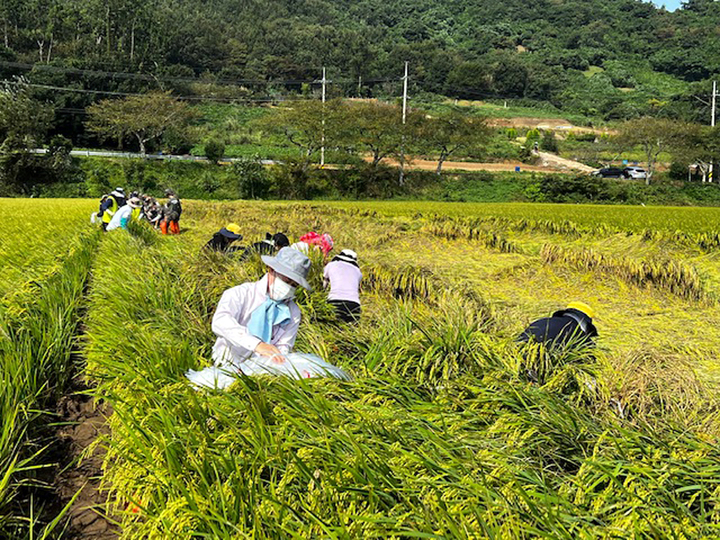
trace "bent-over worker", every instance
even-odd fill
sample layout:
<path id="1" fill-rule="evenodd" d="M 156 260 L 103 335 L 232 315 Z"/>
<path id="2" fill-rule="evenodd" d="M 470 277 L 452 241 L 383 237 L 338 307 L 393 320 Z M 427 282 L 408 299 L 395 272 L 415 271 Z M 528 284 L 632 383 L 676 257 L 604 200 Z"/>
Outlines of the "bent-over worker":
<path id="1" fill-rule="evenodd" d="M 301 319 L 300 309 L 293 300 L 297 287 L 310 288 L 307 278 L 311 263 L 308 257 L 294 249 L 282 248 L 275 257 L 261 256 L 268 269 L 267 274 L 257 282 L 245 283 L 225 291 L 218 304 L 212 323 L 212 330 L 218 337 L 213 348 L 213 359 L 216 366 L 227 366 L 242 370 L 242 364 L 254 354 L 264 357 L 267 362 L 281 364 L 285 362 L 284 356 L 292 351 Z"/>
<path id="2" fill-rule="evenodd" d="M 311 231 L 300 237 L 299 241 L 291 245 L 290 247 L 309 255 L 311 246 L 312 247 L 322 252 L 323 256 L 326 257 L 333 248 L 334 244 L 333 239 L 329 233 L 324 233 L 321 235 L 313 231 Z"/>
<path id="3" fill-rule="evenodd" d="M 142 206 L 142 201 L 138 198 L 132 198 L 127 201 L 127 203 L 114 214 L 111 220 L 108 224 L 106 230 L 110 231 L 118 228 L 127 229 L 128 222 L 132 219 L 138 220 L 139 218 Z"/>
<path id="4" fill-rule="evenodd" d="M 165 191 L 168 201 L 164 204 L 163 216 L 160 222 L 160 227 L 162 234 L 180 234 L 179 222 L 182 212 L 182 205 L 176 193 L 172 190 L 169 189 Z"/>
<path id="5" fill-rule="evenodd" d="M 289 240 L 285 234 L 281 232 L 272 235 L 268 232 L 265 237 L 265 239 L 259 242 L 256 242 L 244 249 L 240 257 L 240 261 L 244 261 L 256 254 L 265 255 L 270 255 L 281 249 L 290 245 Z"/>
<path id="6" fill-rule="evenodd" d="M 338 319 L 343 322 L 356 322 L 360 319 L 361 309 L 359 294 L 362 274 L 358 264 L 356 251 L 345 249 L 324 267 L 324 287 L 330 287 L 328 301 L 335 309 Z"/>
<path id="7" fill-rule="evenodd" d="M 553 313 L 551 317 L 539 319 L 531 323 L 518 338 L 518 342 L 531 342 L 544 343 L 547 347 L 571 345 L 581 347 L 594 345 L 594 339 L 599 335 L 593 323 L 594 312 L 590 306 L 582 302 L 571 302 L 566 309 Z"/>
<path id="8" fill-rule="evenodd" d="M 203 249 L 207 251 L 215 251 L 221 253 L 228 253 L 235 250 L 231 246 L 233 242 L 242 238 L 239 225 L 234 223 L 230 223 L 218 231 L 213 236 L 205 245 Z"/>
<path id="9" fill-rule="evenodd" d="M 119 209 L 125 206 L 126 202 L 125 196 L 123 188 L 118 187 L 108 195 L 104 196 L 99 208 L 98 216 L 102 221 L 102 226 L 104 230 L 108 229 L 109 224 L 116 213 Z"/>

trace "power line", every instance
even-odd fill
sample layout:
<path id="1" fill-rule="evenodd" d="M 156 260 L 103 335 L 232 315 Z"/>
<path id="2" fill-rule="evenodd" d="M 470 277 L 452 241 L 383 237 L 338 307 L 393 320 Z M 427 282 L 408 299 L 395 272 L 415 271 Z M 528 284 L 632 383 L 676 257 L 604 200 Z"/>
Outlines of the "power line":
<path id="1" fill-rule="evenodd" d="M 93 70 L 55 66 L 44 64 L 35 64 L 7 61 L 0 61 L 0 66 L 31 71 L 36 70 L 68 74 L 121 79 L 141 80 L 147 82 L 163 82 L 209 84 L 232 85 L 236 86 L 251 85 L 271 85 L 275 84 L 286 85 L 312 84 L 319 85 L 322 81 L 315 79 L 273 80 L 253 79 L 220 79 L 209 81 L 196 78 L 159 76 L 145 73 L 120 72 L 101 70 Z M 364 83 L 373 84 L 388 82 L 396 82 L 402 80 L 401 78 L 378 78 L 374 79 L 365 79 Z M 339 84 L 355 84 L 355 79 L 335 80 Z"/>
<path id="2" fill-rule="evenodd" d="M 310 98 L 291 96 L 280 96 L 273 98 L 268 97 L 260 98 L 231 98 L 233 97 L 222 98 L 211 96 L 172 96 L 178 99 L 185 101 L 210 101 L 230 103 L 235 103 L 239 102 L 246 103 L 268 103 L 282 101 L 297 101 L 310 100 Z M 59 91 L 99 95 L 104 95 L 120 97 L 131 97 L 144 96 L 148 94 L 97 90 L 72 88 L 30 83 L 28 83 L 28 86 L 41 89 Z"/>

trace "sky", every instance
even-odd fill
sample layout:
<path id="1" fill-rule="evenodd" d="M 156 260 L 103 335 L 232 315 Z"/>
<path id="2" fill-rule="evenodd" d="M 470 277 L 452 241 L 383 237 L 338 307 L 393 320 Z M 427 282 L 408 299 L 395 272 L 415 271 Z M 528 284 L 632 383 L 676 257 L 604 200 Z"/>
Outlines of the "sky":
<path id="1" fill-rule="evenodd" d="M 663 5 L 669 10 L 674 10 L 680 7 L 681 1 L 682 0 L 654 0 L 654 3 L 659 6 L 663 6 Z"/>

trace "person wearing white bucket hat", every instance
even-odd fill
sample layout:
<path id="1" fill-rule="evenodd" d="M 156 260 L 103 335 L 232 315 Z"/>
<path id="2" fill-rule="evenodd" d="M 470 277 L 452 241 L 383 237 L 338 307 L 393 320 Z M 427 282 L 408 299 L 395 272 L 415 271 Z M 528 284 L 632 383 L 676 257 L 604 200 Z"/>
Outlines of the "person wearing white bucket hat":
<path id="1" fill-rule="evenodd" d="M 283 247 L 275 257 L 263 256 L 262 260 L 268 267 L 268 273 L 256 282 L 243 284 L 225 291 L 218 304 L 212 323 L 212 330 L 218 337 L 213 348 L 213 359 L 217 365 L 231 365 L 237 367 L 255 353 L 268 358 L 276 363 L 283 363 L 285 355 L 292 351 L 301 319 L 301 313 L 293 299 L 297 287 L 310 288 L 307 277 L 311 264 L 310 258 L 295 250 Z"/>
<path id="2" fill-rule="evenodd" d="M 212 329 L 218 337 L 213 348 L 213 365 L 198 371 L 190 369 L 185 376 L 195 388 L 224 389 L 231 385 L 240 373 L 246 376 L 273 375 L 293 378 L 330 377 L 349 379 L 349 375 L 316 355 L 292 352 L 301 318 L 300 310 L 293 299 L 297 287 L 310 288 L 307 278 L 311 263 L 307 256 L 286 246 L 278 252 L 277 256 L 262 256 L 262 260 L 268 267 L 268 273 L 258 282 L 246 283 L 228 290 L 223 294 L 213 318 Z"/>
<path id="3" fill-rule="evenodd" d="M 127 201 L 127 203 L 116 212 L 108 224 L 106 230 L 111 231 L 117 229 L 127 229 L 127 225 L 130 220 L 135 220 L 139 219 L 142 207 L 142 202 L 138 197 L 133 197 Z"/>
<path id="4" fill-rule="evenodd" d="M 359 294 L 362 273 L 359 267 L 357 253 L 349 249 L 345 249 L 324 267 L 324 281 L 325 287 L 330 287 L 328 301 L 335 309 L 338 319 L 343 322 L 356 322 L 360 319 L 361 309 Z"/>

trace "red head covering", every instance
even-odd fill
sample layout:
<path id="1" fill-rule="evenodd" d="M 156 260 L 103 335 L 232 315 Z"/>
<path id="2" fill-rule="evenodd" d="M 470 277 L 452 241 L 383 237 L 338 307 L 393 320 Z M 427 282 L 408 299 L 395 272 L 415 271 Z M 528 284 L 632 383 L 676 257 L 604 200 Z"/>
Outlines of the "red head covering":
<path id="1" fill-rule="evenodd" d="M 327 255 L 333 248 L 334 242 L 331 236 L 327 232 L 321 235 L 313 231 L 306 234 L 302 236 L 299 240 L 310 245 L 318 246 L 321 250 L 324 255 Z"/>

